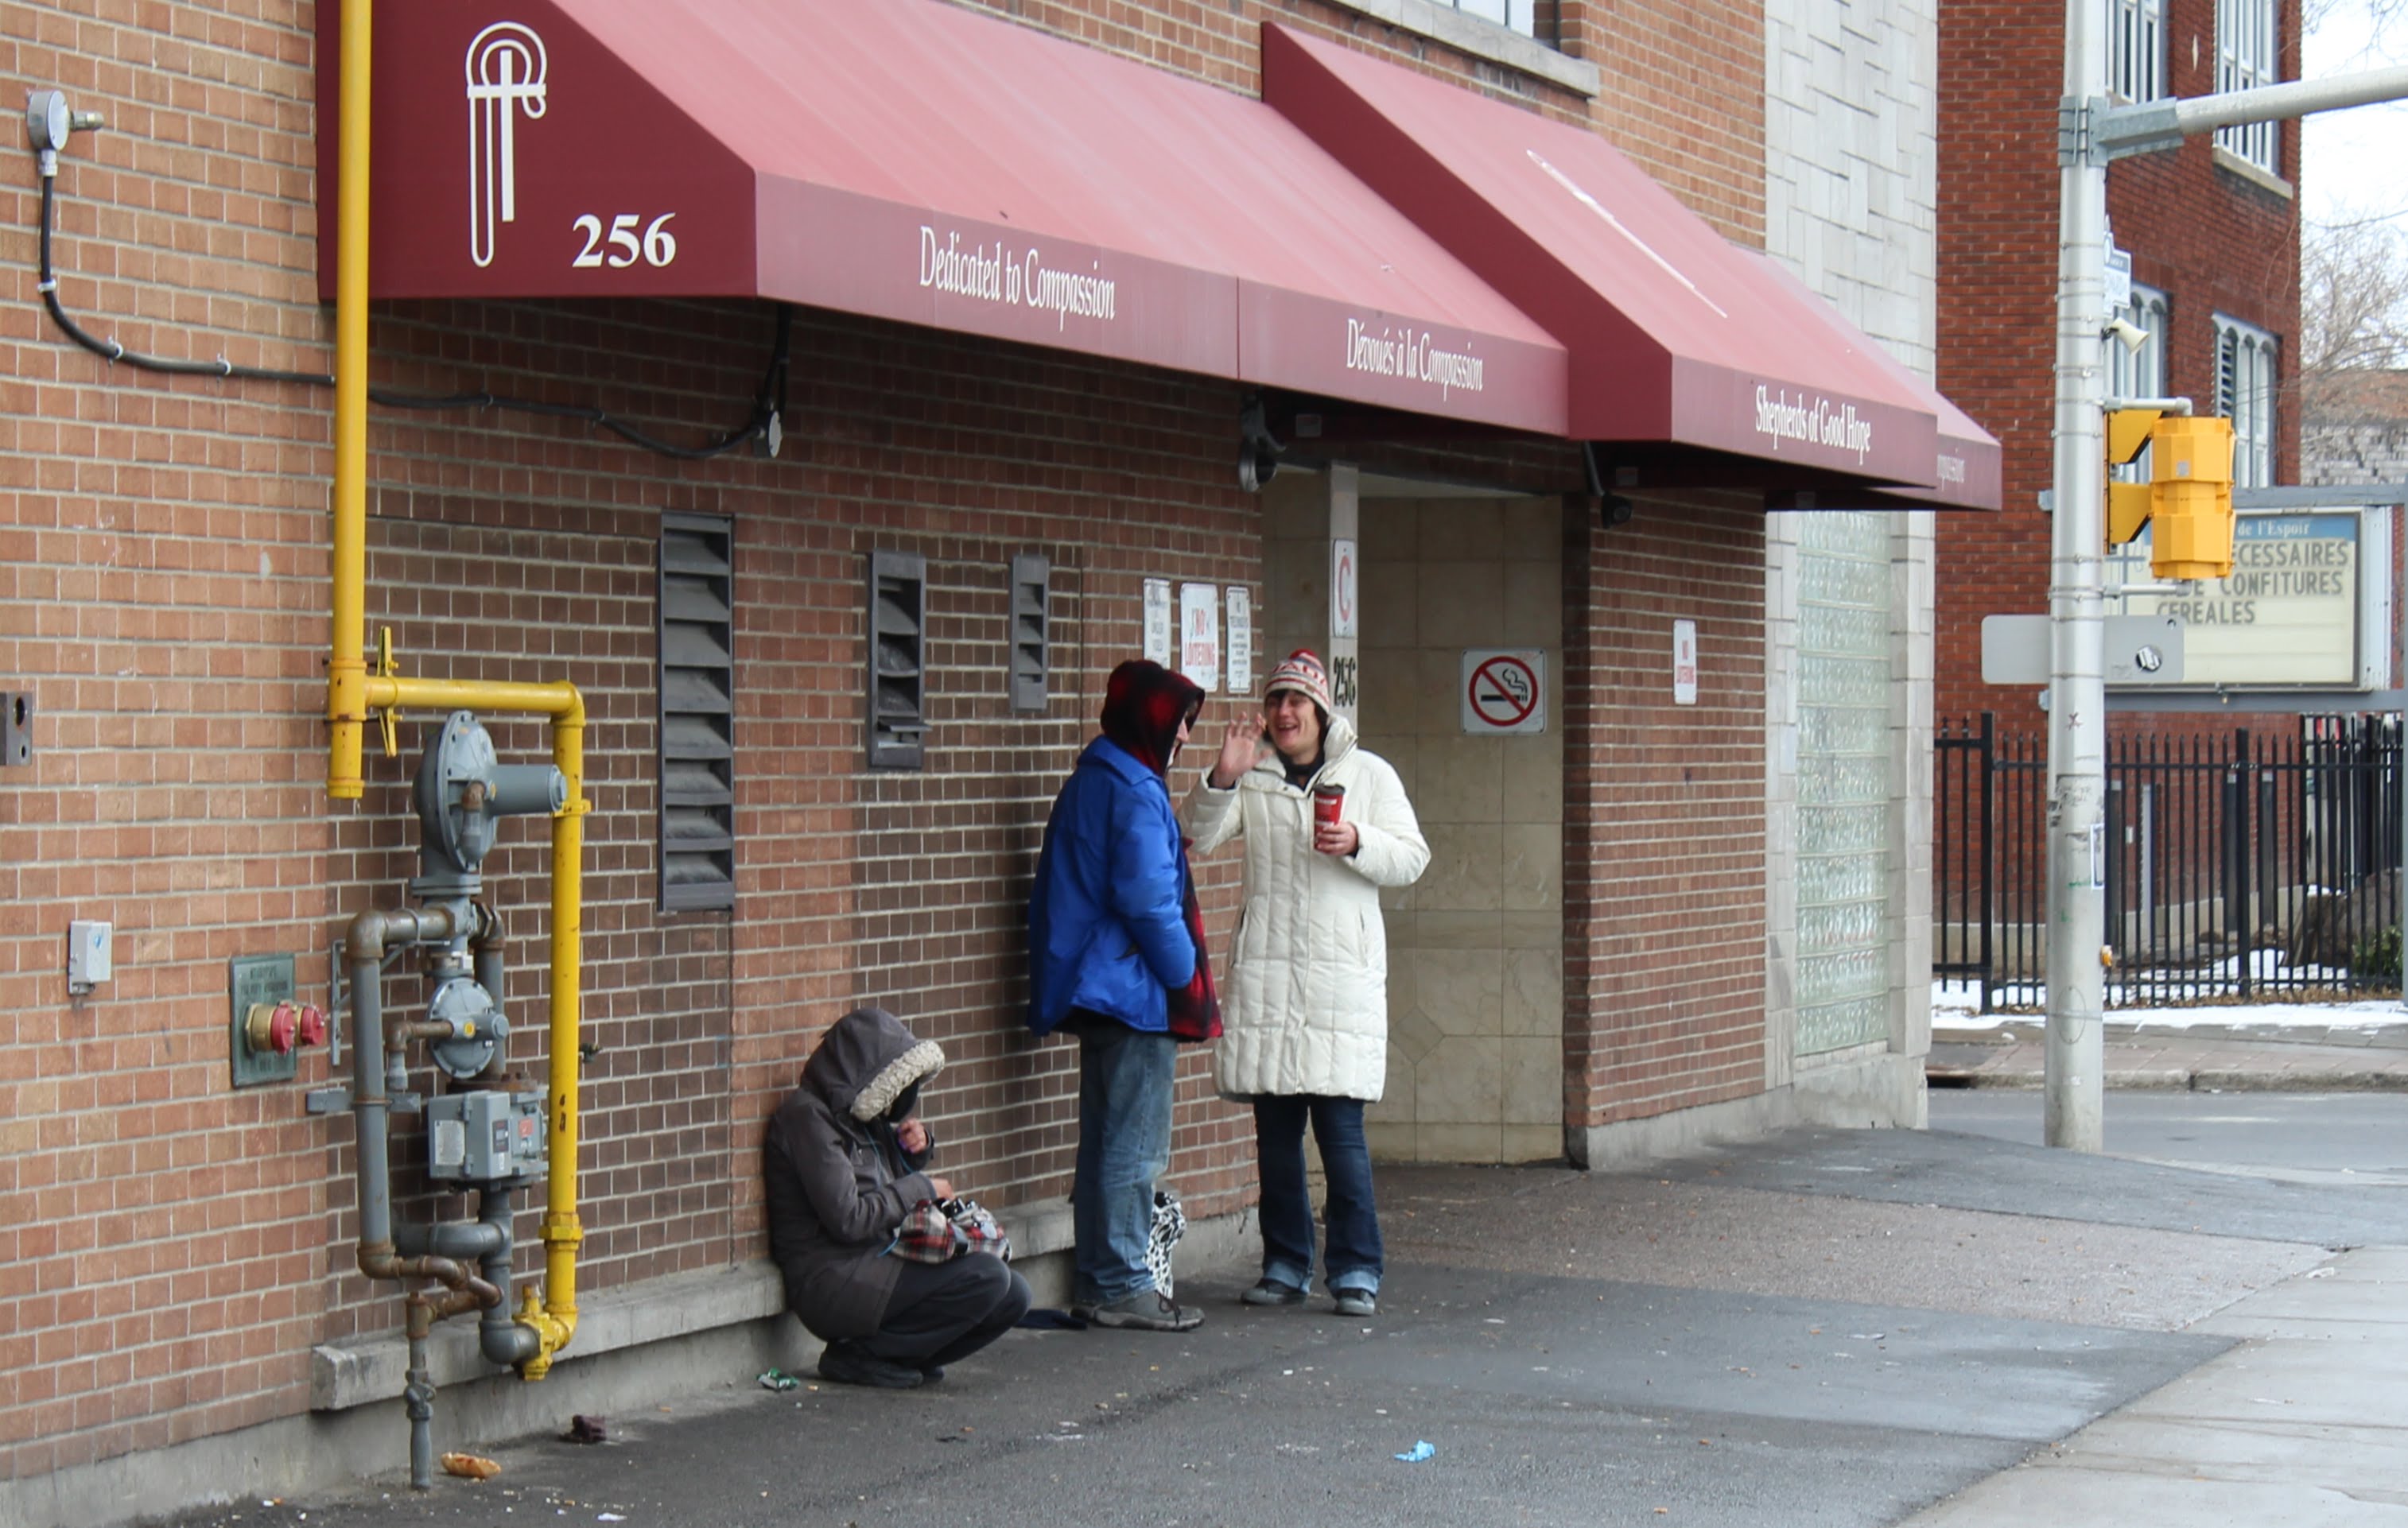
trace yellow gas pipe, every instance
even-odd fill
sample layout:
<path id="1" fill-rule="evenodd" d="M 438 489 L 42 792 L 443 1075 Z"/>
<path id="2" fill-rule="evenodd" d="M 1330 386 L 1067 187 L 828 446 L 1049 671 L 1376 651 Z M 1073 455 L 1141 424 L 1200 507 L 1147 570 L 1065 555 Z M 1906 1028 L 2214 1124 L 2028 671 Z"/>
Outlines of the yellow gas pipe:
<path id="1" fill-rule="evenodd" d="M 544 1296 L 528 1288 L 515 1319 L 537 1333 L 538 1353 L 520 1366 L 524 1378 L 540 1379 L 575 1333 L 576 1253 L 582 1237 L 576 1199 L 580 1069 L 582 818 L 591 807 L 582 795 L 583 700 L 575 684 L 438 680 L 366 672 L 365 648 L 370 71 L 373 0 L 342 0 L 334 435 L 332 637 L 327 716 L 331 728 L 327 787 L 330 798 L 357 800 L 363 793 L 362 756 L 365 724 L 373 710 L 384 719 L 389 754 L 394 713 L 408 707 L 541 714 L 551 719 L 553 762 L 566 781 L 566 805 L 552 817 L 548 1192 L 541 1231 L 547 1252 Z"/>

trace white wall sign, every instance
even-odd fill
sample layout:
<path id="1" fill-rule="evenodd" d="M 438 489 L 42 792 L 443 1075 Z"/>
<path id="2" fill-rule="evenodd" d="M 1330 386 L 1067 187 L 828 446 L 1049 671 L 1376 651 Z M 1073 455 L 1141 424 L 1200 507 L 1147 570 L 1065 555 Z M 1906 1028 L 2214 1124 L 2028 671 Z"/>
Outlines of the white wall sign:
<path id="1" fill-rule="evenodd" d="M 1337 539 L 1332 542 L 1331 607 L 1330 631 L 1334 638 L 1354 638 L 1357 636 L 1358 597 L 1358 559 L 1355 542 L 1351 539 Z"/>
<path id="2" fill-rule="evenodd" d="M 1674 620 L 1672 627 L 1673 699 L 1676 705 L 1694 706 L 1698 699 L 1698 653 L 1696 622 L 1691 620 Z"/>
<path id="3" fill-rule="evenodd" d="M 2370 528 L 2359 511 L 2243 513 L 2237 522 L 2231 576 L 2200 583 L 2196 593 L 2132 597 L 2126 603 L 2130 613 L 2173 618 L 2183 622 L 2183 686 L 2358 688 L 2367 681 L 2359 664 L 2360 607 L 2368 565 L 2388 564 L 2387 544 L 2371 558 L 2367 540 L 2382 541 L 2380 522 Z M 2147 581 L 2147 550 L 2143 541 L 2129 560 L 2134 582 Z"/>
<path id="4" fill-rule="evenodd" d="M 1166 667 L 1173 666 L 1178 657 L 1170 583 L 1167 579 L 1148 578 L 1143 581 L 1142 656 Z"/>
<path id="5" fill-rule="evenodd" d="M 1461 658 L 1463 730 L 1473 736 L 1543 733 L 1546 729 L 1545 678 L 1547 658 L 1543 650 L 1465 650 Z"/>
<path id="6" fill-rule="evenodd" d="M 1251 695 L 1254 686 L 1250 590 L 1233 585 L 1226 593 L 1227 689 L 1232 695 Z"/>
<path id="7" fill-rule="evenodd" d="M 1179 671 L 1209 693 L 1220 689 L 1221 638 L 1220 588 L 1211 584 L 1186 583 L 1180 586 L 1180 636 Z"/>

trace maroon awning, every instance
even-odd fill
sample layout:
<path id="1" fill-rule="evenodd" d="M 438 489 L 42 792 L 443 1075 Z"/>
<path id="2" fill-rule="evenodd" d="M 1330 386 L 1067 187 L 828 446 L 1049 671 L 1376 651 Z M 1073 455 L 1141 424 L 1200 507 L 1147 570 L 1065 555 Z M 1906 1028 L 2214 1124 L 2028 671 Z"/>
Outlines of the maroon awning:
<path id="1" fill-rule="evenodd" d="M 1584 440 L 1698 449 L 1874 484 L 1929 482 L 1938 433 L 1931 405 L 1863 352 L 1874 347 L 1835 344 L 1828 322 L 1598 136 L 1268 22 L 1263 27 L 1265 98 L 1566 345 L 1570 359 L 1569 431 Z"/>
<path id="2" fill-rule="evenodd" d="M 1860 348 L 1873 363 L 1887 371 L 1902 390 L 1921 399 L 1936 417 L 1938 440 L 1930 481 L 1885 486 L 1859 495 L 1832 498 L 1829 502 L 1877 507 L 1997 510 L 2001 507 L 2003 488 L 2001 446 L 1994 436 L 1882 346 L 1858 331 L 1827 300 L 1770 256 L 1757 255 L 1766 270 L 1828 325 L 1836 344 Z"/>
<path id="3" fill-rule="evenodd" d="M 1557 341 L 1262 102 L 929 0 L 416 0 L 378 7 L 373 73 L 371 293 L 379 297 L 756 296 L 1042 345 L 1368 404 L 1558 436 L 1566 432 L 1566 356 Z M 322 287 L 332 284 L 337 7 L 321 6 Z"/>

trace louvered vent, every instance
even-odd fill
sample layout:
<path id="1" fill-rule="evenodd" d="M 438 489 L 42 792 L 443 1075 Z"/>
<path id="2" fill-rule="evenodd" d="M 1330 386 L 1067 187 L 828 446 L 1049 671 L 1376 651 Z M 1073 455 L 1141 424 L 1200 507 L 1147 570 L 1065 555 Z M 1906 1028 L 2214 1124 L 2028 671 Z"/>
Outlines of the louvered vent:
<path id="1" fill-rule="evenodd" d="M 869 768 L 916 770 L 923 766 L 924 733 L 924 625 L 925 562 L 923 556 L 877 550 L 871 552 L 867 595 L 867 753 Z"/>
<path id="2" fill-rule="evenodd" d="M 674 513 L 664 515 L 658 565 L 659 850 L 661 907 L 671 911 L 734 907 L 732 523 L 727 518 Z"/>

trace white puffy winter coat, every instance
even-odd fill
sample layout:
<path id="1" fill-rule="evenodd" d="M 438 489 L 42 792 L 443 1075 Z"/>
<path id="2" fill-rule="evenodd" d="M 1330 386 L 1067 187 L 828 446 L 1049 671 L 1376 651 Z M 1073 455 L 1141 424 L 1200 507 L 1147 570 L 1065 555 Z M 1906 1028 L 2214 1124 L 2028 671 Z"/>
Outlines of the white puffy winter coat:
<path id="1" fill-rule="evenodd" d="M 1346 719 L 1332 714 L 1325 733 L 1323 765 L 1303 788 L 1289 783 L 1279 757 L 1271 753 L 1226 792 L 1211 788 L 1209 774 L 1191 792 L 1182 814 L 1196 854 L 1208 853 L 1236 835 L 1244 838 L 1244 904 L 1222 994 L 1224 1031 L 1216 1050 L 1216 1085 L 1227 1096 L 1316 1094 L 1376 1101 L 1384 1090 L 1387 1020 L 1385 935 L 1377 889 L 1412 884 L 1426 866 L 1430 851 L 1397 773 L 1385 761 L 1359 748 Z M 1343 785 L 1342 815 L 1360 834 L 1356 853 L 1341 859 L 1312 849 L 1311 787 L 1318 782 Z"/>

